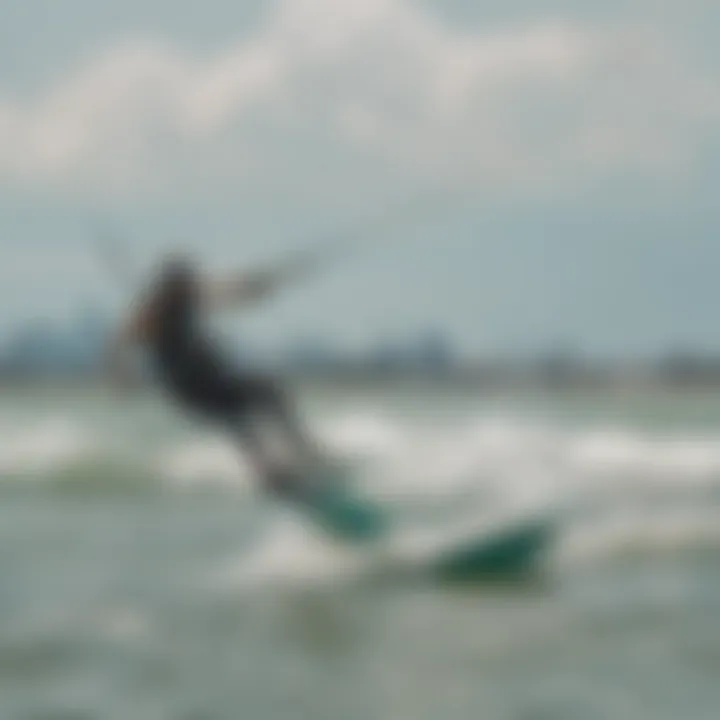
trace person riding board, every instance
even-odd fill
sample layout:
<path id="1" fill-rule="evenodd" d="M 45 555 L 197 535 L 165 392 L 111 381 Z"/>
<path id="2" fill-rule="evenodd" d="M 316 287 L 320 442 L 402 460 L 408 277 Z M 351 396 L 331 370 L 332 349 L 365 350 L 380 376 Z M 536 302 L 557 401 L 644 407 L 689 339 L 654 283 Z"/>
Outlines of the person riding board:
<path id="1" fill-rule="evenodd" d="M 225 429 L 235 437 L 262 485 L 272 492 L 286 496 L 301 491 L 296 471 L 319 458 L 316 446 L 306 435 L 287 395 L 275 379 L 240 370 L 226 360 L 203 327 L 203 314 L 228 307 L 250 306 L 275 294 L 292 275 L 288 268 L 241 273 L 223 280 L 211 281 L 201 276 L 194 264 L 186 257 L 175 255 L 165 260 L 152 286 L 142 295 L 113 339 L 110 349 L 111 372 L 116 379 L 128 378 L 128 348 L 135 346 L 145 350 L 157 378 L 167 394 L 181 407 L 203 420 Z M 280 460 L 268 448 L 261 419 L 268 418 L 283 437 L 283 444 L 291 450 L 292 461 Z"/>

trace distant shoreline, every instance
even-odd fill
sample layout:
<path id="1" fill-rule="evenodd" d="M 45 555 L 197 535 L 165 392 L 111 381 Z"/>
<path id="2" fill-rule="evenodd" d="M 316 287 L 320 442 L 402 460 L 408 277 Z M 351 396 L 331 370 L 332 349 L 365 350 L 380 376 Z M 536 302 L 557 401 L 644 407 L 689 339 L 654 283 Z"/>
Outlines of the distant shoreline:
<path id="1" fill-rule="evenodd" d="M 386 385 L 411 387 L 415 385 L 443 387 L 497 390 L 562 391 L 591 391 L 632 389 L 636 391 L 642 389 L 649 391 L 681 389 L 713 390 L 720 389 L 720 372 L 672 374 L 645 367 L 629 367 L 625 368 L 573 371 L 565 373 L 544 373 L 533 370 L 474 367 L 449 371 L 412 371 L 408 370 L 384 371 L 351 368 L 328 371 L 275 371 L 277 377 L 293 385 L 305 385 L 380 388 Z M 78 387 L 85 388 L 111 386 L 100 373 L 19 372 L 14 373 L 0 373 L 0 389 Z M 151 389 L 152 383 L 148 382 L 147 387 Z"/>

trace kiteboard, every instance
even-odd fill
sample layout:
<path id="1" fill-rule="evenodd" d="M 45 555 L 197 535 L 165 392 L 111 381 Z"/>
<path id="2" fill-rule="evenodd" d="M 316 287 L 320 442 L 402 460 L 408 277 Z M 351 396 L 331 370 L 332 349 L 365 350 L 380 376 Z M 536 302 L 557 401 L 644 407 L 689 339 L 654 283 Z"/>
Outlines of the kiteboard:
<path id="1" fill-rule="evenodd" d="M 542 563 L 547 557 L 557 530 L 556 524 L 552 518 L 543 517 L 526 517 L 490 530 L 485 529 L 462 539 L 447 543 L 426 558 L 423 573 L 440 581 L 455 582 L 471 581 L 479 579 L 506 579 L 531 576 L 541 569 Z"/>
<path id="2" fill-rule="evenodd" d="M 477 579 L 512 577 L 529 574 L 538 568 L 548 552 L 556 533 L 555 519 L 543 514 L 532 514 L 493 525 L 478 527 L 426 544 L 421 554 L 406 564 L 421 574 L 443 581 L 470 581 Z M 371 547 L 383 543 L 390 546 L 397 538 L 396 527 L 388 511 L 380 504 L 364 496 L 351 484 L 336 476 L 333 483 L 326 477 L 294 501 L 295 506 L 329 537 L 339 542 Z"/>

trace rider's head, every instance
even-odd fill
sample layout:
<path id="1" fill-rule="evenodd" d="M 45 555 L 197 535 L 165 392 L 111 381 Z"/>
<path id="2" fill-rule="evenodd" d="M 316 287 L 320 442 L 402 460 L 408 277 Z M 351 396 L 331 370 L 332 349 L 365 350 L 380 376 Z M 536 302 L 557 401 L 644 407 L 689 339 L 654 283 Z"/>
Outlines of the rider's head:
<path id="1" fill-rule="evenodd" d="M 198 275 L 195 264 L 189 257 L 179 254 L 173 254 L 165 258 L 161 266 L 158 279 L 156 292 L 159 300 L 165 310 L 176 310 L 193 304 L 197 296 L 198 284 Z"/>

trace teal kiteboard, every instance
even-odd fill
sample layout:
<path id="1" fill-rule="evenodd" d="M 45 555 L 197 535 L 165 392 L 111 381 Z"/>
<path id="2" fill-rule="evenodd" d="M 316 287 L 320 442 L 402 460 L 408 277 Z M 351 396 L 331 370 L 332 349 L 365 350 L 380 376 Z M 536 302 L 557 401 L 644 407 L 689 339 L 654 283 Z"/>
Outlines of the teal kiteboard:
<path id="1" fill-rule="evenodd" d="M 532 516 L 513 520 L 492 529 L 483 528 L 473 530 L 462 537 L 436 544 L 424 554 L 418 568 L 421 574 L 443 581 L 470 581 L 475 579 L 500 578 L 529 574 L 539 566 L 550 547 L 555 535 L 556 525 L 554 519 L 544 516 Z M 391 538 L 394 527 L 389 512 L 379 504 L 361 495 L 351 484 L 337 477 L 333 481 L 319 483 L 301 496 L 296 505 L 317 526 L 335 540 L 356 545 L 371 544 Z"/>
<path id="2" fill-rule="evenodd" d="M 379 540 L 386 536 L 390 528 L 388 515 L 381 506 L 357 494 L 347 483 L 339 482 L 335 483 L 324 483 L 303 493 L 297 503 L 310 518 L 327 533 L 339 540 L 351 542 L 369 542 Z"/>
<path id="3" fill-rule="evenodd" d="M 539 569 L 542 561 L 547 555 L 556 533 L 556 525 L 551 519 L 543 518 L 526 518 L 492 531 L 486 531 L 443 548 L 427 564 L 425 573 L 438 580 L 460 582 L 481 579 L 506 579 L 529 576 Z"/>

